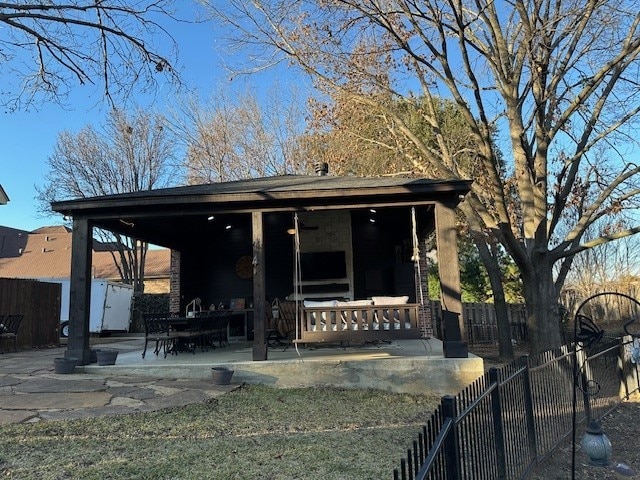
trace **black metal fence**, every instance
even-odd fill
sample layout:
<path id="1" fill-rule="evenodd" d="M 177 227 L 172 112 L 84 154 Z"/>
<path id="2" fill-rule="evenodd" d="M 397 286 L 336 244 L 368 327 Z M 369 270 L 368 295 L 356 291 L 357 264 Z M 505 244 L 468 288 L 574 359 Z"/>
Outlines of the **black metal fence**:
<path id="1" fill-rule="evenodd" d="M 575 410 L 578 425 L 588 418 L 599 419 L 619 402 L 622 396 L 627 396 L 639 388 L 639 371 L 631 356 L 632 338 L 626 337 L 612 340 L 575 353 L 572 347 L 564 347 L 556 351 L 549 351 L 535 357 L 523 357 L 502 368 L 493 368 L 456 396 L 443 396 L 440 404 L 411 446 L 393 474 L 394 480 L 526 479 L 534 467 L 573 431 Z"/>

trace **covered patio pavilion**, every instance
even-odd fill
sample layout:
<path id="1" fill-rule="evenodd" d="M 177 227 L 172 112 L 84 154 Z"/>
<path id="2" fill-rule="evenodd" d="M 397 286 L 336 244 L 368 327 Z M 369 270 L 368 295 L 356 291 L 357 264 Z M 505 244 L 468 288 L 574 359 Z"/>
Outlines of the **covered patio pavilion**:
<path id="1" fill-rule="evenodd" d="M 89 331 L 92 235 L 95 227 L 172 249 L 171 311 L 183 312 L 192 299 L 201 298 L 205 306 L 223 304 L 228 308 L 234 299 L 242 299 L 252 318 L 244 326 L 244 339 L 251 340 L 251 356 L 254 361 L 268 359 L 267 332 L 267 313 L 269 302 L 304 292 L 307 298 L 342 298 L 351 300 L 380 295 L 404 295 L 420 303 L 423 278 L 417 279 L 418 260 L 411 240 L 413 231 L 421 241 L 434 232 L 444 317 L 444 355 L 452 357 L 465 356 L 454 209 L 470 187 L 470 181 L 393 178 L 373 178 L 297 175 L 288 175 L 203 185 L 188 186 L 54 202 L 53 210 L 73 218 L 73 228 L 69 330 L 67 355 L 79 358 L 84 366 L 90 362 Z M 293 278 L 294 256 L 301 249 L 314 253 L 332 251 L 341 253 L 345 263 L 342 274 L 304 282 L 300 291 Z M 289 232 L 294 222 L 300 238 L 300 247 L 294 246 Z M 430 336 L 430 319 L 426 317 L 423 332 Z M 420 250 L 420 262 L 426 262 L 426 251 Z"/>

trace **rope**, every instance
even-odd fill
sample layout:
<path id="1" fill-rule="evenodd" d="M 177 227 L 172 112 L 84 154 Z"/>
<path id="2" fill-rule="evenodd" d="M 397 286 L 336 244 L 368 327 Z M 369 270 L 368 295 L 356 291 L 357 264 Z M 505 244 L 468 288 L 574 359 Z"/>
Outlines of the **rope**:
<path id="1" fill-rule="evenodd" d="M 299 314 L 299 302 L 302 294 L 301 277 L 300 241 L 299 234 L 299 226 L 298 215 L 296 211 L 294 214 L 294 227 L 295 231 L 294 238 L 294 255 L 295 253 L 294 270 L 295 314 L 295 326 L 296 330 L 295 337 L 296 341 L 294 343 L 296 351 L 299 357 L 301 357 L 298 346 L 298 340 L 300 340 L 299 323 L 300 323 Z"/>
<path id="2" fill-rule="evenodd" d="M 412 259 L 414 263 L 416 274 L 416 282 L 418 286 L 420 309 L 421 316 L 420 321 L 421 336 L 428 339 L 426 323 L 423 316 L 425 306 L 420 263 L 420 258 L 419 241 L 417 233 L 417 224 L 415 207 L 411 207 L 411 212 L 412 230 L 413 252 Z"/>

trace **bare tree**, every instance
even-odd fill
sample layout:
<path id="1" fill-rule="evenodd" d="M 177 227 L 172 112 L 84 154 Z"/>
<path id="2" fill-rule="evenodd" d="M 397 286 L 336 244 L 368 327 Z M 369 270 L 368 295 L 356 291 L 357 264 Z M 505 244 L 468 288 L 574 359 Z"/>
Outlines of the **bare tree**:
<path id="1" fill-rule="evenodd" d="M 167 128 L 164 117 L 139 110 L 130 116 L 122 112 L 113 110 L 103 130 L 99 131 L 88 125 L 77 134 L 66 132 L 60 133 L 53 153 L 48 160 L 49 171 L 46 176 L 44 186 L 37 188 L 42 211 L 50 212 L 50 202 L 71 198 L 81 198 L 147 190 L 167 186 L 173 176 L 171 166 L 174 159 L 174 143 L 171 131 Z M 136 292 L 144 291 L 144 267 L 148 244 L 117 234 L 101 232 L 103 239 L 115 242 L 116 249 L 111 251 L 116 265 L 124 282 L 133 285 Z"/>
<path id="2" fill-rule="evenodd" d="M 152 0 L 137 2 L 128 2 L 121 0 L 71 0 L 67 2 L 4 2 L 0 4 L 0 57 L 3 67 L 2 105 L 11 110 L 23 109 L 41 100 L 63 101 L 73 84 L 97 84 L 102 86 L 104 94 L 111 104 L 115 103 L 114 94 L 118 99 L 126 98 L 135 86 L 149 87 L 155 84 L 158 75 L 175 79 L 175 72 L 172 65 L 175 49 L 174 41 L 163 25 L 164 21 L 174 18 L 172 1 L 166 0 Z M 156 47 L 164 42 L 169 51 L 163 55 Z"/>
<path id="3" fill-rule="evenodd" d="M 420 99 L 412 98 L 410 102 L 389 96 L 387 91 L 369 92 L 369 97 L 384 106 L 383 110 L 369 105 L 363 105 L 349 94 L 344 95 L 341 90 L 332 89 L 331 94 L 333 103 L 314 102 L 310 134 L 303 139 L 310 156 L 329 163 L 337 172 L 343 174 L 424 176 L 438 177 L 441 173 L 426 162 L 419 173 L 413 164 L 423 156 L 411 140 L 397 130 L 395 120 L 387 114 L 391 109 L 430 150 L 439 151 L 440 147 L 435 130 L 415 107 L 420 105 Z M 513 348 L 503 281 L 503 250 L 490 232 L 479 224 L 461 221 L 464 233 L 474 244 L 487 272 L 492 291 L 497 320 L 500 358 L 506 361 L 513 358 Z M 469 178 L 485 179 L 482 164 L 475 161 L 475 151 L 472 133 L 463 115 L 454 102 L 441 99 L 432 99 L 435 105 L 441 137 L 446 144 L 446 149 L 456 161 L 459 175 Z"/>
<path id="4" fill-rule="evenodd" d="M 294 63 L 322 84 L 340 90 L 362 104 L 385 109 L 367 93 L 374 89 L 386 89 L 391 96 L 411 101 L 410 89 L 419 89 L 422 103 L 416 107 L 435 131 L 439 149 L 430 149 L 401 117 L 386 109 L 396 128 L 422 153 L 412 160 L 417 171 L 438 171 L 440 177 L 462 177 L 454 153 L 449 151 L 437 114 L 435 99 L 443 95 L 455 102 L 464 115 L 474 142 L 476 163 L 483 165 L 484 179 L 476 181 L 461 207 L 471 224 L 487 230 L 503 244 L 520 269 L 528 311 L 528 324 L 534 351 L 555 347 L 562 342 L 558 320 L 557 298 L 575 254 L 596 245 L 640 231 L 637 226 L 627 226 L 588 242 L 583 242 L 585 232 L 591 223 L 637 206 L 640 166 L 629 161 L 626 145 L 635 145 L 640 93 L 637 80 L 640 76 L 640 16 L 636 2 L 628 0 L 514 0 L 445 0 L 366 2 L 347 0 L 273 2 L 266 0 L 249 3 L 233 0 L 224 4 L 210 3 L 217 17 L 234 26 L 238 43 L 262 46 L 261 57 L 272 63 L 279 58 Z M 504 153 L 505 169 L 498 162 L 500 149 Z M 567 227 L 560 236 L 558 226 L 564 222 Z M 567 205 L 573 206 L 572 215 L 567 215 Z"/>
<path id="5" fill-rule="evenodd" d="M 567 277 L 563 298 L 563 306 L 568 307 L 576 306 L 584 299 L 599 292 L 608 291 L 619 291 L 634 296 L 638 281 L 640 253 L 638 249 L 638 237 L 626 237 L 616 242 L 608 242 L 596 247 L 585 250 L 576 255 L 573 267 Z M 586 239 L 599 237 L 600 233 L 596 223 L 585 234 Z M 570 307 L 569 312 L 573 313 Z"/>
<path id="6" fill-rule="evenodd" d="M 206 183 L 291 173 L 303 168 L 298 162 L 296 139 L 304 127 L 303 117 L 297 102 L 290 97 L 285 100 L 274 88 L 261 103 L 252 91 L 233 96 L 228 90 L 219 92 L 203 105 L 197 98 L 188 98 L 172 116 L 172 125 L 177 137 L 182 139 L 186 153 L 184 162 L 188 184 Z"/>

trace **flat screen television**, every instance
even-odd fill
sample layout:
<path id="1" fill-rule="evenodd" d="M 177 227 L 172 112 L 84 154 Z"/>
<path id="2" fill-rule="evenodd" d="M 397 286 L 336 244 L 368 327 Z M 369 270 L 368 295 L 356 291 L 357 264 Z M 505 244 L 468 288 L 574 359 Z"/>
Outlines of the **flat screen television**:
<path id="1" fill-rule="evenodd" d="M 301 279 L 304 281 L 341 279 L 346 277 L 346 259 L 344 251 L 333 251 L 329 252 L 303 252 L 300 254 L 301 274 Z"/>

